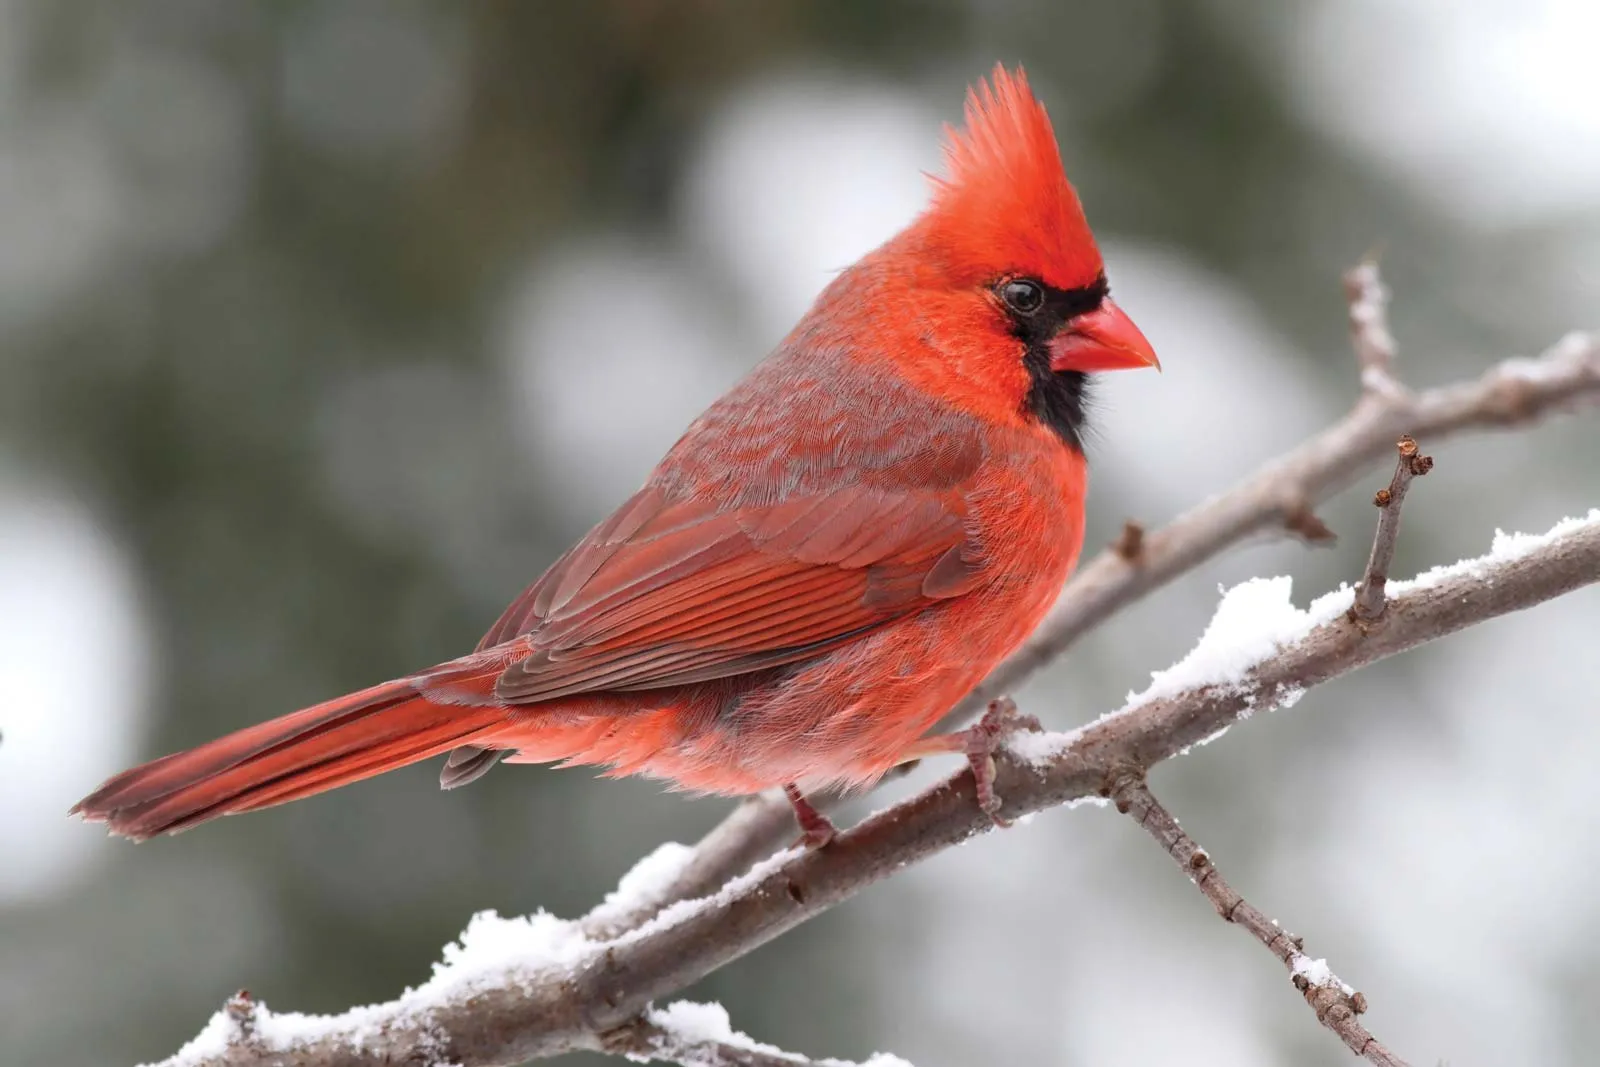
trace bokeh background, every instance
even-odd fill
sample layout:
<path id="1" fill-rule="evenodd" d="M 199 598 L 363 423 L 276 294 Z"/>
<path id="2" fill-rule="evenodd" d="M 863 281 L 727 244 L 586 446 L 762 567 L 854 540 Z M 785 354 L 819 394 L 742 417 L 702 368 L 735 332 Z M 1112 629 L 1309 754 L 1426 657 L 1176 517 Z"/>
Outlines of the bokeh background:
<path id="1" fill-rule="evenodd" d="M 334 1011 L 416 983 L 474 910 L 581 912 L 658 841 L 695 839 L 729 806 L 575 772 L 503 767 L 472 788 L 441 796 L 426 765 L 318 799 L 136 847 L 64 818 L 72 801 L 122 766 L 466 650 L 519 588 L 627 493 L 693 415 L 769 349 L 831 274 L 914 215 L 965 85 L 1001 59 L 1024 62 L 1050 107 L 1121 299 L 1157 344 L 1168 371 L 1109 382 L 1101 397 L 1089 543 L 1106 543 L 1127 516 L 1160 522 L 1337 416 L 1354 395 L 1338 272 L 1381 247 L 1407 378 L 1422 385 L 1461 377 L 1600 321 L 1600 15 L 1591 0 L 1241 0 L 497 3 L 6 0 L 0 3 L 0 989 L 0 1061 L 61 1067 L 126 1064 L 170 1053 L 238 986 L 283 1009 Z M 1156 784 L 1243 890 L 1370 996 L 1375 1031 L 1421 1064 L 1590 1064 L 1600 1036 L 1600 902 L 1592 890 L 1600 837 L 1600 596 L 1593 589 L 1374 668 L 1159 770 Z M 756 953 L 695 989 L 755 1036 L 819 1055 L 896 1051 L 923 1067 L 973 1064 L 1327 1066 L 1349 1061 L 1259 949 L 1220 923 L 1142 834 L 1111 813 L 1079 808 L 950 852 Z M 1113 706 L 1196 639 L 1224 582 L 1290 572 L 1302 601 L 1361 570 L 1377 472 L 1323 513 L 1342 538 L 1332 551 L 1262 543 L 1211 564 L 1108 625 L 1020 695 L 1029 710 L 1064 728 Z M 1434 447 L 1440 465 L 1407 505 L 1401 572 L 1483 551 L 1495 528 L 1538 530 L 1599 503 L 1600 425 L 1591 417 Z"/>

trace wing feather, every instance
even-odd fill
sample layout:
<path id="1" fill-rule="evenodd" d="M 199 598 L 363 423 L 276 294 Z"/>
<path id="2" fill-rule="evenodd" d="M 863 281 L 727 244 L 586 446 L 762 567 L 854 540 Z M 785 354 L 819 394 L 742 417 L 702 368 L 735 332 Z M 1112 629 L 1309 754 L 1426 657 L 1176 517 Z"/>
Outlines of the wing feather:
<path id="1" fill-rule="evenodd" d="M 496 682 L 495 697 L 510 703 L 532 703 L 585 692 L 642 690 L 730 676 L 803 660 L 909 613 L 973 590 L 982 580 L 982 554 L 968 527 L 965 501 L 955 489 L 893 491 L 854 483 L 833 491 L 729 509 L 703 499 L 668 501 L 658 490 L 644 489 L 570 551 L 510 606 L 480 644 L 482 649 L 522 636 L 530 653 L 505 669 Z"/>

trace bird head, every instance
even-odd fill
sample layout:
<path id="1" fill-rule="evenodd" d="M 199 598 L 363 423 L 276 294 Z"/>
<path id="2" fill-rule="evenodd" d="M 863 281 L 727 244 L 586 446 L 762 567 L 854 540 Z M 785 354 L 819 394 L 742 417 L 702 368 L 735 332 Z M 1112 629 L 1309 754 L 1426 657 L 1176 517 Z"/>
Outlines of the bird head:
<path id="1" fill-rule="evenodd" d="M 946 175 L 935 178 L 930 206 L 884 249 L 895 262 L 911 264 L 925 307 L 943 323 L 960 323 L 959 351 L 945 351 L 961 364 L 954 372 L 994 394 L 991 401 L 1019 402 L 1076 445 L 1086 373 L 1160 366 L 1150 342 L 1110 296 L 1102 259 L 1077 195 L 1067 179 L 1050 119 L 1022 73 L 997 66 L 991 77 L 968 92 L 962 129 L 946 129 Z"/>

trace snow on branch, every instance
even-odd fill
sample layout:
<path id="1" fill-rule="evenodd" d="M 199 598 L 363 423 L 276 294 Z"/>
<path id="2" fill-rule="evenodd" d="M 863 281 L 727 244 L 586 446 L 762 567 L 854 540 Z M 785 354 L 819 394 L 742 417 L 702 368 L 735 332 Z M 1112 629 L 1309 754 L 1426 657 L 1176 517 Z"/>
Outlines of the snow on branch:
<path id="1" fill-rule="evenodd" d="M 649 1006 L 910 864 L 994 828 L 977 805 L 971 773 L 965 771 L 841 834 L 825 849 L 780 852 L 705 898 L 674 904 L 641 926 L 603 942 L 588 937 L 582 924 L 539 914 L 523 919 L 478 916 L 429 981 L 394 1001 L 328 1017 L 275 1014 L 253 1004 L 248 1028 L 227 1008 L 164 1067 L 268 1067 L 290 1056 L 298 1067 L 506 1065 L 577 1049 L 606 1050 L 603 1036 L 638 1024 L 660 1026 Z M 1293 704 L 1307 688 L 1439 637 L 1600 580 L 1600 514 L 1600 508 L 1538 536 L 1498 535 L 1490 553 L 1389 585 L 1389 607 L 1378 621 L 1359 625 L 1348 618 L 1355 591 L 1348 586 L 1295 609 L 1288 579 L 1252 580 L 1228 592 L 1197 648 L 1120 709 L 1072 732 L 1015 734 L 996 755 L 996 787 L 1010 816 L 1111 795 L 1125 779 L 1213 738 L 1249 715 Z M 606 905 L 624 911 L 679 872 L 689 852 L 670 845 L 643 862 Z M 1295 962 L 1295 972 L 1311 984 L 1327 985 L 1316 962 Z"/>
<path id="2" fill-rule="evenodd" d="M 719 1005 L 676 1001 L 664 1009 L 654 1009 L 634 1022 L 603 1036 L 604 1049 L 638 1062 L 661 1061 L 692 1067 L 913 1067 L 906 1060 L 881 1052 L 858 1064 L 831 1058 L 815 1060 L 755 1041 L 732 1029 L 726 1010 Z"/>

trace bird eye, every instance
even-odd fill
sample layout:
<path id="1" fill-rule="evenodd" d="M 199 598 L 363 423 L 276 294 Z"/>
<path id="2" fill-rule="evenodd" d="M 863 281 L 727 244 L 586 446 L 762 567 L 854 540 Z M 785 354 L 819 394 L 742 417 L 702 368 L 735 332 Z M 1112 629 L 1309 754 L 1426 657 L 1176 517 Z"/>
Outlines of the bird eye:
<path id="1" fill-rule="evenodd" d="M 1044 289 L 1038 282 L 1024 278 L 1016 278 L 1001 283 L 999 290 L 1000 297 L 1008 307 L 1019 314 L 1030 315 L 1039 310 L 1044 302 Z"/>

